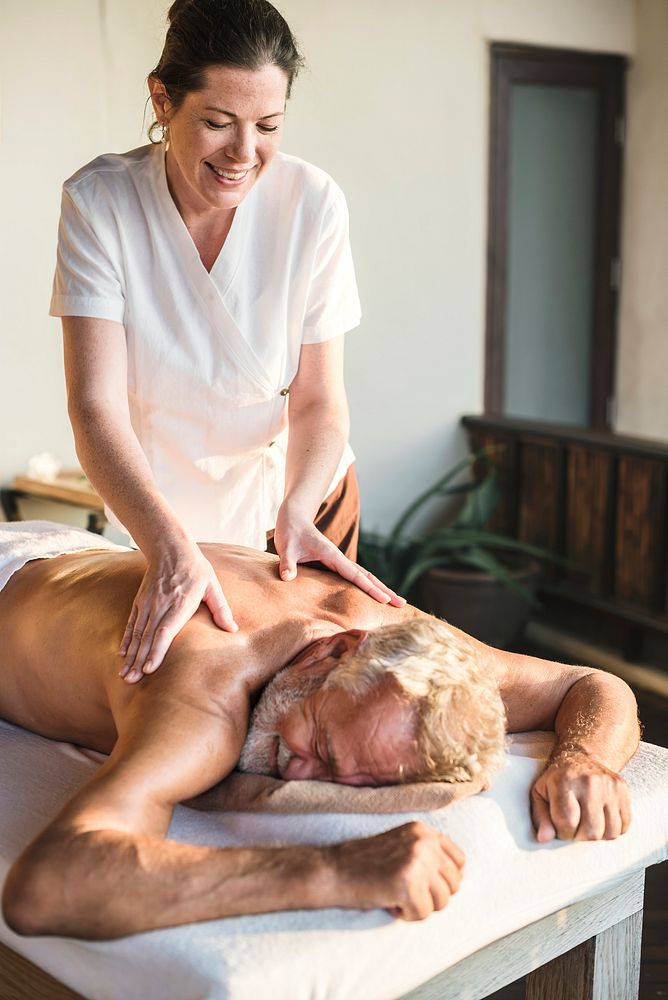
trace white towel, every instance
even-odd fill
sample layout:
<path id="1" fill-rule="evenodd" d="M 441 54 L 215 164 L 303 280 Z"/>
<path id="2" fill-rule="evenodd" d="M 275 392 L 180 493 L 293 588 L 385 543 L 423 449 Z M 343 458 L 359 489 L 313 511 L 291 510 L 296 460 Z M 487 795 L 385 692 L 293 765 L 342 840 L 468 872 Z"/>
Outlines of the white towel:
<path id="1" fill-rule="evenodd" d="M 298 910 L 206 921 L 106 942 L 43 937 L 18 938 L 0 921 L 0 940 L 91 1000 L 117 1000 L 121 997 L 161 1000 L 244 1000 L 257 997 L 278 1000 L 384 1000 L 401 995 L 485 945 L 575 901 L 611 889 L 622 877 L 668 857 L 668 750 L 643 744 L 624 772 L 631 788 L 634 816 L 628 833 L 614 841 L 537 844 L 529 815 L 529 789 L 549 750 L 550 740 L 544 733 L 512 737 L 505 767 L 495 776 L 490 790 L 433 812 L 413 814 L 453 839 L 468 855 L 462 888 L 445 909 L 423 922 L 406 923 L 381 910 Z M 0 881 L 11 862 L 94 770 L 95 764 L 69 745 L 55 744 L 0 721 Z M 179 842 L 218 847 L 278 844 L 324 844 L 378 833 L 406 821 L 406 814 L 382 815 L 208 812 L 177 806 L 169 836 Z"/>
<path id="2" fill-rule="evenodd" d="M 28 561 L 55 557 L 59 555 L 90 550 L 103 550 L 132 551 L 127 547 L 114 544 L 102 536 L 80 529 L 47 521 L 0 522 L 0 592 L 13 574 L 23 567 Z"/>

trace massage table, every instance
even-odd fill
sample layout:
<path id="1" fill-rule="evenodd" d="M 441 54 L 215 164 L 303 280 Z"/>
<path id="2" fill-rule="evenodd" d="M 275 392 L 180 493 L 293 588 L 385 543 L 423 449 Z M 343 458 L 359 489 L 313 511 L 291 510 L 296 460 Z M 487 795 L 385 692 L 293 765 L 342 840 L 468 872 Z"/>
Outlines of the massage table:
<path id="1" fill-rule="evenodd" d="M 637 994 L 645 869 L 668 856 L 668 751 L 644 743 L 624 771 L 632 791 L 634 818 L 628 834 L 612 842 L 536 844 L 527 807 L 529 788 L 549 752 L 552 737 L 540 732 L 510 738 L 505 764 L 487 791 L 433 812 L 384 814 L 285 814 L 208 811 L 180 806 L 175 813 L 169 837 L 203 845 L 323 843 L 374 834 L 416 817 L 432 824 L 464 848 L 468 859 L 461 889 L 445 909 L 422 922 L 406 923 L 383 912 L 334 909 L 288 912 L 210 921 L 101 943 L 59 938 L 20 938 L 0 921 L 0 997 L 4 1000 L 55 1000 L 80 996 L 93 1000 L 296 1000 L 476 1000 L 529 973 L 527 996 L 532 1000 L 632 1000 Z M 71 745 L 54 743 L 0 722 L 0 881 L 14 858 L 98 764 Z"/>

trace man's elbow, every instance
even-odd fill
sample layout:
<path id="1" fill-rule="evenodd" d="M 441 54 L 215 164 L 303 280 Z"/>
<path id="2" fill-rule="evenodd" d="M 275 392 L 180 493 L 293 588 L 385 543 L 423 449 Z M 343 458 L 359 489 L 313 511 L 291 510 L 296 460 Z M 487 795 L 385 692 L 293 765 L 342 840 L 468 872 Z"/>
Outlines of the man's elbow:
<path id="1" fill-rule="evenodd" d="M 85 831 L 77 833 L 67 830 L 46 830 L 14 863 L 8 874 L 2 894 L 2 914 L 9 927 L 21 936 L 62 936 L 91 940 L 107 940 L 121 937 L 145 928 L 136 922 L 136 909 L 123 893 L 113 893 L 119 881 L 109 874 L 109 841 L 116 836 L 105 831 Z"/>
<path id="2" fill-rule="evenodd" d="M 621 677 L 603 670 L 596 669 L 587 675 L 585 681 L 593 681 L 598 691 L 604 694 L 607 705 L 607 714 L 610 727 L 615 729 L 619 734 L 620 741 L 624 746 L 628 760 L 638 748 L 642 733 L 639 718 L 637 701 L 631 688 Z"/>
<path id="3" fill-rule="evenodd" d="M 642 734 L 640 725 L 638 704 L 631 688 L 621 677 L 606 672 L 607 683 L 622 707 L 628 726 L 629 739 L 632 744 L 632 753 L 637 749 Z"/>
<path id="4" fill-rule="evenodd" d="M 57 909 L 54 905 L 54 891 L 53 880 L 43 862 L 21 857 L 14 863 L 7 876 L 2 895 L 2 914 L 8 926 L 17 934 L 23 936 L 31 936 L 56 934 L 60 931 L 57 925 Z M 62 911 L 62 901 L 59 909 Z"/>

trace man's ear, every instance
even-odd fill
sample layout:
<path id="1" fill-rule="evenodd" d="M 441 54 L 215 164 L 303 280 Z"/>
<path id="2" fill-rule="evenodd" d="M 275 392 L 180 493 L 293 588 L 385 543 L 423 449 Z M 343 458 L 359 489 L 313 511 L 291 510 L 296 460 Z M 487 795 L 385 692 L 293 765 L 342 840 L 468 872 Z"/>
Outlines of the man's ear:
<path id="1" fill-rule="evenodd" d="M 328 654 L 336 658 L 340 658 L 344 653 L 355 651 L 368 637 L 368 631 L 359 629 L 350 629 L 332 637 L 332 644 L 328 650 Z"/>
<path id="2" fill-rule="evenodd" d="M 368 636 L 367 630 L 351 629 L 346 631 L 334 634 L 318 641 L 308 652 L 300 654 L 291 665 L 297 669 L 308 668 L 321 661 L 331 657 L 338 659 L 345 653 L 357 649 Z"/>

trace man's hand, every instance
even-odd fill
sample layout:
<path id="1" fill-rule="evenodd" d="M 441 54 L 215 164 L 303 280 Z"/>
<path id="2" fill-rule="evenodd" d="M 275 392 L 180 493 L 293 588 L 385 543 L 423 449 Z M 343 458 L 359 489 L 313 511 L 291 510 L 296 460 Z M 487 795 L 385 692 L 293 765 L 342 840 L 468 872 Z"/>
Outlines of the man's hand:
<path id="1" fill-rule="evenodd" d="M 557 838 L 563 840 L 612 840 L 626 832 L 631 820 L 631 812 L 629 790 L 623 778 L 581 751 L 563 752 L 550 762 L 531 789 L 531 812 L 537 839 L 541 844 Z"/>
<path id="2" fill-rule="evenodd" d="M 213 568 L 197 547 L 193 546 L 190 551 L 169 554 L 156 561 L 149 561 L 144 577 L 134 601 L 131 613 L 120 648 L 120 655 L 126 658 L 119 675 L 132 684 L 158 669 L 174 638 L 195 613 L 203 601 L 208 607 L 218 628 L 232 632 L 239 630 Z"/>
<path id="3" fill-rule="evenodd" d="M 274 545 L 279 558 L 279 576 L 284 581 L 294 580 L 297 575 L 297 564 L 307 562 L 319 562 L 346 580 L 352 583 L 379 603 L 400 607 L 405 605 L 405 599 L 399 596 L 372 574 L 347 558 L 338 548 L 309 521 L 296 518 L 283 506 L 278 513 L 274 537 Z"/>
<path id="4" fill-rule="evenodd" d="M 336 875 L 336 896 L 343 889 L 346 906 L 368 909 L 378 907 L 386 908 L 394 915 L 406 920 L 420 920 L 445 907 L 451 896 L 459 890 L 465 858 L 461 850 L 446 837 L 428 825 L 415 821 L 373 837 L 345 842 L 327 849 Z"/>

